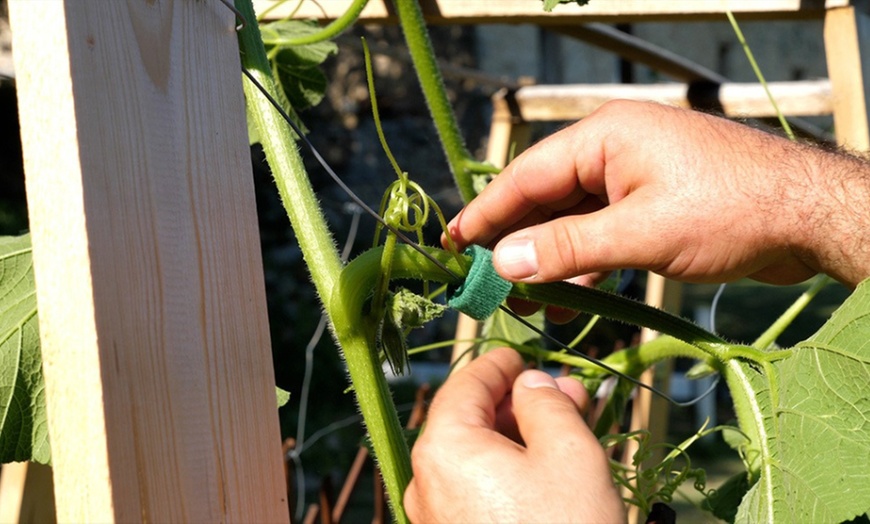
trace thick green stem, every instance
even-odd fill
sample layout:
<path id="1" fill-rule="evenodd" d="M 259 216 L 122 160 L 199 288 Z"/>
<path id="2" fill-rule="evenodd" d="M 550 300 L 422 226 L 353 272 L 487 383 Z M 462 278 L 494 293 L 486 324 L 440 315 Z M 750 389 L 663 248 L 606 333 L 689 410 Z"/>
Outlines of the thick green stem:
<path id="1" fill-rule="evenodd" d="M 514 284 L 511 292 L 512 296 L 542 303 L 555 305 L 650 328 L 680 340 L 699 349 L 706 355 L 722 362 L 736 357 L 763 363 L 786 355 L 767 353 L 749 347 L 730 344 L 717 336 L 686 320 L 642 303 L 596 289 L 558 282 L 538 285 Z M 349 264 L 342 275 L 341 290 L 342 302 L 360 308 L 374 286 L 380 266 L 381 248 L 375 248 L 368 251 Z M 455 279 L 407 245 L 396 245 L 393 263 L 393 278 L 415 278 L 456 284 Z M 429 254 L 446 264 L 457 275 L 464 276 L 466 272 L 451 254 L 443 250 L 423 247 Z M 344 283 L 353 274 L 354 287 Z"/>
<path id="2" fill-rule="evenodd" d="M 339 255 L 310 183 L 292 132 L 287 126 L 280 114 L 260 92 L 249 81 L 243 81 L 250 116 L 260 131 L 261 142 L 283 203 L 298 241 L 314 283 L 328 310 L 329 291 L 335 286 L 342 267 Z M 276 92 L 271 75 L 271 68 L 264 49 L 257 24 L 248 24 L 238 35 L 242 66 L 275 96 Z M 255 19 L 250 0 L 237 0 L 236 6 L 249 21 Z"/>
<path id="3" fill-rule="evenodd" d="M 722 360 L 732 355 L 736 348 L 719 337 L 686 320 L 650 306 L 605 291 L 560 282 L 541 285 L 515 284 L 510 295 L 530 300 L 599 315 L 603 317 L 649 328 L 696 346 L 715 358 Z"/>
<path id="4" fill-rule="evenodd" d="M 464 201 L 469 202 L 476 194 L 474 190 L 472 176 L 475 163 L 466 148 L 450 104 L 418 0 L 394 0 L 402 29 L 425 98 L 438 133 L 458 189 Z"/>
<path id="5" fill-rule="evenodd" d="M 333 292 L 338 286 L 342 269 L 339 255 L 318 204 L 294 140 L 294 136 L 278 112 L 250 82 L 244 82 L 245 93 L 251 116 L 259 129 L 263 148 L 313 281 L 332 323 L 335 336 L 342 349 L 355 392 L 378 459 L 396 522 L 408 522 L 401 503 L 404 490 L 411 478 L 410 454 L 402 433 L 402 429 L 371 337 L 360 320 L 362 309 L 348 310 L 341 300 L 332 302 Z M 242 64 L 274 97 L 275 87 L 270 74 L 270 69 L 257 24 L 250 24 L 238 34 Z M 236 0 L 237 7 L 249 21 L 255 18 L 250 0 Z"/>

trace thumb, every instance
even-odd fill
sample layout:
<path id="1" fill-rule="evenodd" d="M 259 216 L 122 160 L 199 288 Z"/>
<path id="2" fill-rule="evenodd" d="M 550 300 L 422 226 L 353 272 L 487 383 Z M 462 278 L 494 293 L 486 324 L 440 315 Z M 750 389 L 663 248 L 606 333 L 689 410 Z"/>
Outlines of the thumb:
<path id="1" fill-rule="evenodd" d="M 571 443 L 575 453 L 577 445 L 581 447 L 594 446 L 600 451 L 600 445 L 580 415 L 579 408 L 586 402 L 586 395 L 582 388 L 565 391 L 560 390 L 559 384 L 546 373 L 538 370 L 526 370 L 515 381 L 512 393 L 512 404 L 518 430 L 527 448 L 533 452 L 558 450 L 563 443 Z"/>
<path id="2" fill-rule="evenodd" d="M 654 270 L 667 265 L 675 255 L 669 253 L 671 247 L 678 244 L 674 238 L 666 238 L 674 233 L 666 215 L 654 205 L 644 205 L 644 199 L 633 193 L 617 203 L 588 214 L 565 216 L 523 229 L 505 237 L 494 248 L 493 263 L 499 274 L 508 280 L 538 283 L 558 281 L 595 272 L 610 271 L 626 267 Z"/>

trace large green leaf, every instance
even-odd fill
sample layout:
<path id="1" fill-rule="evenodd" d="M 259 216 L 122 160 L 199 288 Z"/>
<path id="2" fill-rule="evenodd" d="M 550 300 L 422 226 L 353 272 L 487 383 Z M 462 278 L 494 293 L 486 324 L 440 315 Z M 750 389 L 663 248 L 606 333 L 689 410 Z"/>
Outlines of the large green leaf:
<path id="1" fill-rule="evenodd" d="M 47 464 L 51 457 L 48 433 L 38 328 L 36 296 L 29 235 L 18 237 L 0 237 L 0 463 L 30 460 Z"/>
<path id="2" fill-rule="evenodd" d="M 870 511 L 870 281 L 865 281 L 814 336 L 794 348 L 792 356 L 774 363 L 767 371 L 744 362 L 732 361 L 727 366 L 729 385 L 734 395 L 741 428 L 753 441 L 750 449 L 759 454 L 757 461 L 750 457 L 757 480 L 740 505 L 736 520 L 743 522 L 843 522 Z"/>

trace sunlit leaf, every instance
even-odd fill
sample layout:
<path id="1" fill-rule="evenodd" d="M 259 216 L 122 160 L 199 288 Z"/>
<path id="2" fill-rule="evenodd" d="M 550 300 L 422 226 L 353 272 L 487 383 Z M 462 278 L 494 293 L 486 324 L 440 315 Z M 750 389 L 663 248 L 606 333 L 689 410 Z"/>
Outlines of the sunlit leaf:
<path id="1" fill-rule="evenodd" d="M 282 407 L 288 403 L 291 395 L 289 392 L 278 387 L 275 387 L 276 395 L 277 407 Z"/>
<path id="2" fill-rule="evenodd" d="M 762 369 L 744 362 L 734 361 L 727 366 L 732 394 L 743 398 L 736 403 L 741 429 L 755 441 L 751 444 L 760 454 L 757 461 L 757 481 L 740 505 L 736 520 L 748 522 L 841 522 L 866 513 L 870 507 L 870 360 L 870 281 L 865 281 L 814 336 L 794 348 L 792 357 L 775 362 L 773 376 L 765 375 Z"/>
<path id="3" fill-rule="evenodd" d="M 19 237 L 0 237 L 0 461 L 5 462 L 30 460 L 41 463 L 49 463 L 51 457 L 45 403 L 45 388 L 42 372 L 37 314 L 36 294 L 29 234 Z"/>

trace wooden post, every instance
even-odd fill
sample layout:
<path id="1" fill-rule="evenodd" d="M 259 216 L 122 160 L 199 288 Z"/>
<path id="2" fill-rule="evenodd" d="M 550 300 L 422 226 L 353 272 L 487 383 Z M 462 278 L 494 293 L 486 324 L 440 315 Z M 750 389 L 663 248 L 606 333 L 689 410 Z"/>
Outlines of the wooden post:
<path id="1" fill-rule="evenodd" d="M 870 128 L 868 128 L 868 107 L 866 101 L 870 93 L 870 24 L 870 14 L 851 6 L 832 9 L 826 14 L 824 36 L 829 75 L 834 96 L 834 117 L 835 131 L 838 142 L 851 150 L 865 152 L 870 151 Z"/>
<path id="2" fill-rule="evenodd" d="M 73 522 L 288 522 L 262 271 L 233 14 L 217 0 L 50 0 L 12 0 L 10 8 L 49 417 L 58 520 Z"/>
<path id="3" fill-rule="evenodd" d="M 647 389 L 637 387 L 632 405 L 629 431 L 648 430 L 650 434 L 650 442 L 667 442 L 670 404 L 660 397 L 654 395 Z M 650 305 L 679 315 L 682 299 L 682 284 L 648 271 L 645 302 Z M 668 391 L 669 381 L 673 368 L 673 360 L 668 360 L 646 370 L 640 377 L 641 382 Z M 634 440 L 628 440 L 623 449 L 622 464 L 631 464 L 639 444 Z M 647 516 L 640 514 L 638 506 L 628 505 L 628 523 L 636 523 Z M 659 333 L 648 328 L 641 329 L 640 343 L 646 343 L 658 337 Z M 654 464 L 663 458 L 665 452 L 659 448 L 649 462 Z M 629 496 L 628 488 L 623 488 L 623 495 Z"/>
<path id="4" fill-rule="evenodd" d="M 22 462 L 3 464 L 0 473 L 0 523 L 35 524 L 52 524 L 55 520 L 55 508 L 52 487 L 52 471 L 50 467 L 36 463 Z"/>

